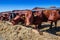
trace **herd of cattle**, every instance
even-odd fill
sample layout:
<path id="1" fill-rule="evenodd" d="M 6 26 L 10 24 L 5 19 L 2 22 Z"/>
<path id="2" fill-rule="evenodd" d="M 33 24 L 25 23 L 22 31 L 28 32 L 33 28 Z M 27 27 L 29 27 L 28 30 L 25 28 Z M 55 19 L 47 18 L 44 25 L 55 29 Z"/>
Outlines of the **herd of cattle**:
<path id="1" fill-rule="evenodd" d="M 42 23 L 42 22 L 46 22 L 50 21 L 51 23 L 50 29 L 51 28 L 52 28 L 53 21 L 55 24 L 55 28 L 57 26 L 57 22 L 60 18 L 60 10 L 54 9 L 56 10 L 49 10 L 45 9 L 47 10 L 14 10 L 10 12 L 1 12 L 0 15 L 0 19 L 1 21 L 6 20 L 4 21 L 9 21 L 14 25 L 15 25 L 20 22 L 24 23 L 26 27 L 27 26 L 34 24 L 36 26 L 33 28 L 40 28 Z"/>

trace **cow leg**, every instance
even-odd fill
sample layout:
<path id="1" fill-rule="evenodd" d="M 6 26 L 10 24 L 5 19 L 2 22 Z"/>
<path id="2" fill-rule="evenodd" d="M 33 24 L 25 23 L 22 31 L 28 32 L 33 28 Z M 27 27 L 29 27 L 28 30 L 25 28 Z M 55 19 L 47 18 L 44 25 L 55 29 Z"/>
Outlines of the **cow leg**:
<path id="1" fill-rule="evenodd" d="M 37 29 L 40 35 L 43 35 L 43 32 L 41 31 L 39 30 L 41 29 Z"/>
<path id="2" fill-rule="evenodd" d="M 55 21 L 55 29 L 57 26 L 57 21 Z"/>
<path id="3" fill-rule="evenodd" d="M 38 28 L 37 29 L 40 35 L 43 35 L 43 33 L 44 32 L 40 31 L 40 27 Z"/>
<path id="4" fill-rule="evenodd" d="M 50 29 L 52 29 L 53 21 L 51 21 Z"/>
<path id="5" fill-rule="evenodd" d="M 43 23 L 41 23 L 38 25 L 38 29 L 40 29 L 41 28 L 41 24 Z"/>
<path id="6" fill-rule="evenodd" d="M 43 33 L 44 32 L 40 31 L 41 25 L 43 23 L 40 23 L 37 28 L 38 31 L 40 35 L 43 35 Z"/>
<path id="7" fill-rule="evenodd" d="M 37 29 L 38 25 L 35 25 L 33 28 L 33 29 Z"/>
<path id="8" fill-rule="evenodd" d="M 36 27 L 39 25 L 35 25 L 35 27 L 33 29 L 37 30 L 35 32 L 37 31 L 40 35 L 43 35 L 43 33 L 44 32 L 40 31 L 41 30 Z"/>

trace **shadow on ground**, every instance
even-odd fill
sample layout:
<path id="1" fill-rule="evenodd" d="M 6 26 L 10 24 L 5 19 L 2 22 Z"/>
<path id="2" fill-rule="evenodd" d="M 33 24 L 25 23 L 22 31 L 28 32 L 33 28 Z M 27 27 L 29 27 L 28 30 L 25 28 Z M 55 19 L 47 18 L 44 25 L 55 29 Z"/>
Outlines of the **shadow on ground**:
<path id="1" fill-rule="evenodd" d="M 51 28 L 53 29 L 42 30 L 42 32 L 47 32 L 57 36 L 60 36 L 60 34 L 56 34 L 56 32 L 60 32 L 60 26 L 55 27 L 57 28 L 53 27 Z M 45 25 L 41 25 L 41 29 L 45 28 L 50 27 L 50 24 L 43 24 Z M 33 27 L 29 26 L 27 27 L 29 28 L 33 28 L 34 29 Z M 52 26 L 54 26 L 53 24 Z"/>
<path id="2" fill-rule="evenodd" d="M 60 33 L 58 34 L 56 34 L 56 32 L 60 32 L 60 27 L 60 26 L 55 28 L 54 26 L 52 29 L 44 30 L 47 32 L 55 35 L 60 36 Z"/>
<path id="3" fill-rule="evenodd" d="M 52 27 L 52 29 L 42 30 L 43 32 L 47 32 L 57 36 L 60 36 L 60 33 L 58 34 L 55 33 L 60 32 L 60 26 L 56 26 L 58 27 Z M 42 29 L 46 27 L 50 27 L 50 25 L 48 24 L 44 25 L 42 25 L 41 29 L 42 27 Z M 52 26 L 54 26 L 53 24 Z"/>

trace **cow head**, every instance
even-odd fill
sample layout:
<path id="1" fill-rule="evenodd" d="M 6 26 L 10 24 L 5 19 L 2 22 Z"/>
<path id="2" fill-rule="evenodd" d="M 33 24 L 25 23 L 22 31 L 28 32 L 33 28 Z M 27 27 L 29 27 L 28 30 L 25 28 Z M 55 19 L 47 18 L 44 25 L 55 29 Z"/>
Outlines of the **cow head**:
<path id="1" fill-rule="evenodd" d="M 25 15 L 25 25 L 27 26 L 31 24 L 32 20 L 32 11 L 30 10 L 26 10 Z"/>
<path id="2" fill-rule="evenodd" d="M 48 18 L 51 12 L 51 10 L 43 10 L 44 15 Z"/>
<path id="3" fill-rule="evenodd" d="M 57 19 L 57 11 L 55 10 L 51 10 L 51 12 L 49 16 L 48 20 L 52 21 L 56 21 Z"/>

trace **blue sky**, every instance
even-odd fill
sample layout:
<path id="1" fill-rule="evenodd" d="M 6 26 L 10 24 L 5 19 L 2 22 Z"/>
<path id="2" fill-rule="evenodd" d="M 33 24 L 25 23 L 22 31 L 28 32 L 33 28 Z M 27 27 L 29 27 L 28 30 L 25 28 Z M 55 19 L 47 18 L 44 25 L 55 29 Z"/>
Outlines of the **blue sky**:
<path id="1" fill-rule="evenodd" d="M 60 7 L 60 0 L 0 0 L 0 12 L 5 11 L 15 10 L 26 9 L 31 9 L 35 7 L 46 7 L 46 8 L 51 6 L 55 6 Z"/>

